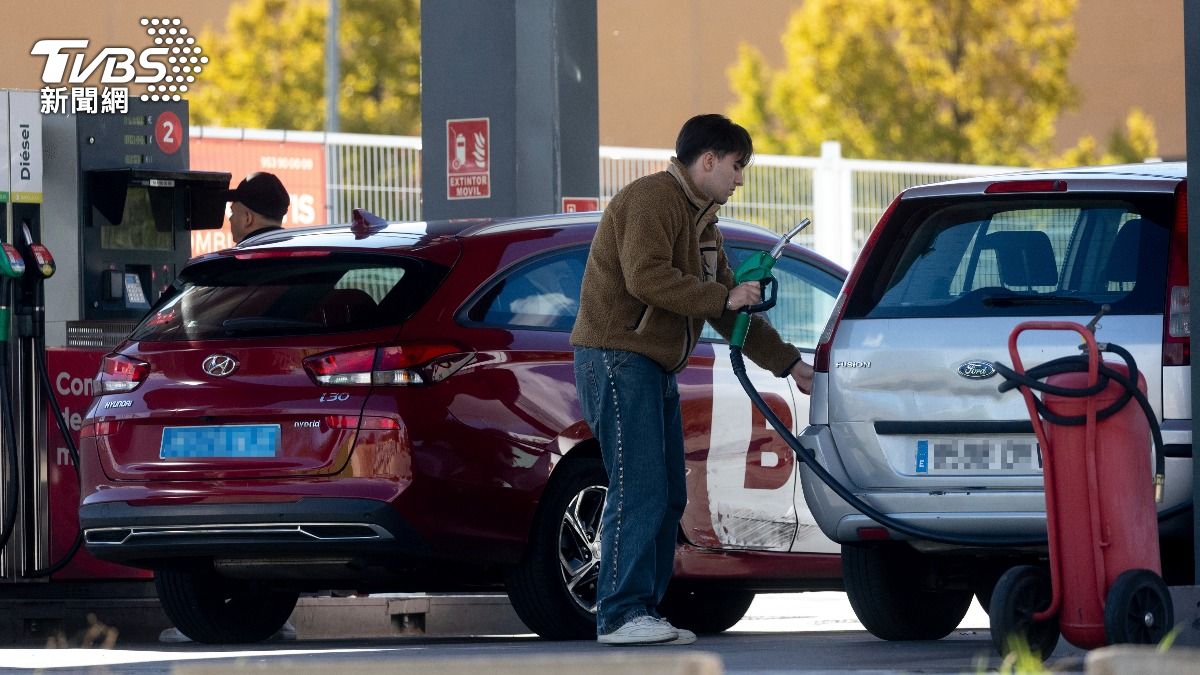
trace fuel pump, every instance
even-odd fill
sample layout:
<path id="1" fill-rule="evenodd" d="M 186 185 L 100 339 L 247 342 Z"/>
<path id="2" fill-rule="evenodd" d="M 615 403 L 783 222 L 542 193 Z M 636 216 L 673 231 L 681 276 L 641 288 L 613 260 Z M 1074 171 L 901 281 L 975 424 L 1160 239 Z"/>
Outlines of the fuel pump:
<path id="1" fill-rule="evenodd" d="M 0 245 L 3 249 L 3 254 L 0 258 L 0 382 L 5 384 L 0 389 L 0 444 L 4 448 L 3 484 L 0 488 L 3 492 L 3 518 L 0 524 L 0 551 L 6 546 L 15 529 L 19 500 L 19 486 L 15 424 L 12 396 L 9 343 L 11 324 L 11 302 L 12 282 L 21 278 L 25 270 L 24 259 L 12 244 L 5 242 Z"/>
<path id="2" fill-rule="evenodd" d="M 22 283 L 21 323 L 18 332 L 23 342 L 22 351 L 30 356 L 39 384 L 32 389 L 39 390 L 53 412 L 57 426 L 67 445 L 71 460 L 78 476 L 79 454 L 61 409 L 53 393 L 46 362 L 45 319 L 45 282 L 55 274 L 56 264 L 48 248 L 35 240 L 28 224 L 22 224 L 22 231 L 20 251 L 26 261 Z M 79 549 L 82 542 L 82 532 L 77 531 L 72 545 L 62 557 L 45 568 L 33 569 L 26 574 L 30 577 L 37 577 L 49 575 L 65 566 Z"/>

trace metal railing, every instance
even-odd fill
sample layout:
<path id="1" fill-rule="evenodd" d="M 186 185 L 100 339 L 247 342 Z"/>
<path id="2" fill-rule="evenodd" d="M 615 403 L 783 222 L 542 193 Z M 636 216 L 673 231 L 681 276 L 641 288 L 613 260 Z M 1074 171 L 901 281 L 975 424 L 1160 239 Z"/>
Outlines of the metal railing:
<path id="1" fill-rule="evenodd" d="M 820 157 L 756 155 L 745 175 L 745 184 L 722 210 L 724 216 L 751 221 L 782 233 L 805 216 L 815 221 L 798 240 L 840 264 L 850 266 L 881 213 L 900 191 L 918 184 L 1016 170 L 1012 167 L 843 159 L 838 142 L 825 142 Z M 285 143 L 289 140 L 324 144 L 326 168 L 326 222 L 349 222 L 352 208 L 361 207 L 389 220 L 421 220 L 421 138 L 338 133 L 261 131 L 195 127 L 191 132 L 197 136 L 271 140 Z M 605 146 L 599 148 L 599 195 L 601 208 L 624 186 L 639 177 L 665 168 L 672 154 L 672 150 Z"/>

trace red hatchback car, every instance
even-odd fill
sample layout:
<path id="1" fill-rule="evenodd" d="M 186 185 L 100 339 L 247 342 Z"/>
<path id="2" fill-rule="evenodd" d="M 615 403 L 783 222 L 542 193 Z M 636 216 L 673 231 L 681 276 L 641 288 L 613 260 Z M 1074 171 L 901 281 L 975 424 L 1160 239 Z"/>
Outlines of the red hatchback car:
<path id="1" fill-rule="evenodd" d="M 163 608 L 183 633 L 203 643 L 265 640 L 286 621 L 301 592 L 349 588 L 360 592 L 506 590 L 520 618 L 536 633 L 550 639 L 594 638 L 594 606 L 605 471 L 576 399 L 569 337 L 597 212 L 516 219 L 390 224 L 360 212 L 351 226 L 283 230 L 192 261 L 179 273 L 175 291 L 157 304 L 124 343 L 104 358 L 81 437 L 83 493 L 80 515 L 88 551 L 100 558 L 153 569 Z M 838 548 L 815 526 L 798 487 L 795 458 L 752 405 L 733 375 L 725 343 L 714 333 L 703 340 L 679 378 L 686 433 L 689 503 L 680 530 L 676 575 L 662 609 L 674 623 L 708 633 L 727 629 L 742 617 L 756 592 L 840 587 Z M 787 340 L 812 351 L 843 281 L 845 270 L 793 244 L 776 268 L 779 301 L 770 318 Z M 752 376 L 774 409 L 800 432 L 808 420 L 808 401 L 791 383 L 751 366 Z M 731 260 L 772 247 L 777 236 L 750 224 L 721 222 Z"/>

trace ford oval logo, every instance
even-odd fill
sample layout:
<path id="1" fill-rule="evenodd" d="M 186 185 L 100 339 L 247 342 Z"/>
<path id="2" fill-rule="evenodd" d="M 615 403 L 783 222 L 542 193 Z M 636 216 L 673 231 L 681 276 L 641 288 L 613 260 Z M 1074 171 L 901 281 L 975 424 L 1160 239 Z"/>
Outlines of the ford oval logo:
<path id="1" fill-rule="evenodd" d="M 237 360 L 230 356 L 222 354 L 214 354 L 209 356 L 203 361 L 202 366 L 203 371 L 209 375 L 215 377 L 224 377 L 232 374 L 237 368 L 239 364 Z"/>
<path id="2" fill-rule="evenodd" d="M 969 379 L 986 379 L 995 375 L 997 371 L 991 362 L 980 360 L 973 360 L 962 363 L 958 368 L 957 371 L 960 376 Z"/>

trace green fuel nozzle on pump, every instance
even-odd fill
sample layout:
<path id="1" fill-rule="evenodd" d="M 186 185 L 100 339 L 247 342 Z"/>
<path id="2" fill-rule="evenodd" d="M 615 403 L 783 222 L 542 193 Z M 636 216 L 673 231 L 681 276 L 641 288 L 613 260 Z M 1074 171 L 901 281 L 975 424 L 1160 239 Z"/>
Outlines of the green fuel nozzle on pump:
<path id="1" fill-rule="evenodd" d="M 15 246 L 6 242 L 0 245 L 3 250 L 3 254 L 0 258 L 0 344 L 6 343 L 9 338 L 11 314 L 9 290 L 11 281 L 22 277 L 25 271 L 25 262 Z"/>
<path id="2" fill-rule="evenodd" d="M 805 218 L 795 227 L 784 235 L 769 252 L 756 252 L 749 256 L 737 269 L 734 274 L 736 284 L 755 281 L 759 282 L 765 294 L 770 289 L 770 295 L 758 304 L 744 307 L 740 309 L 734 325 L 731 338 L 731 345 L 740 349 L 744 345 L 752 313 L 770 310 L 776 304 L 776 281 L 772 274 L 773 268 L 780 257 L 787 243 L 812 222 L 809 218 Z"/>

